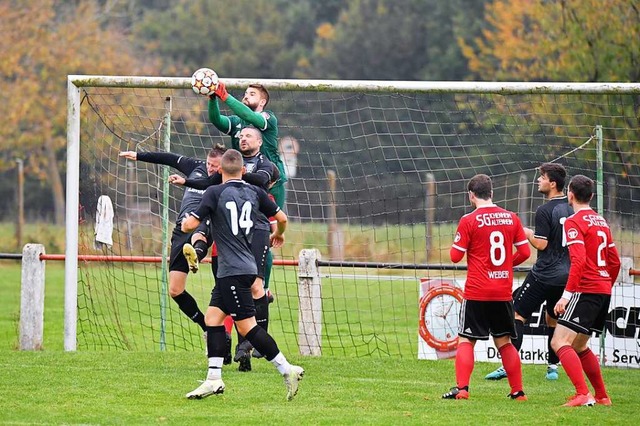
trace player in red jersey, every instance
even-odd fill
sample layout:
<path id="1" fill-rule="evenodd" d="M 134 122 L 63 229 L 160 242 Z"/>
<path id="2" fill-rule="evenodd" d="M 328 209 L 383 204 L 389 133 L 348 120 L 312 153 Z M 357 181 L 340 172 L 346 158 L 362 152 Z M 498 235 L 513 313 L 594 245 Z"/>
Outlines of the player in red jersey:
<path id="1" fill-rule="evenodd" d="M 564 226 L 571 263 L 567 284 L 562 297 L 554 307 L 556 314 L 561 314 L 552 342 L 552 347 L 560 359 L 562 365 L 576 389 L 576 393 L 564 406 L 588 406 L 596 404 L 611 405 L 611 401 L 606 391 L 598 360 L 587 344 L 592 332 L 600 333 L 604 327 L 611 296 L 611 288 L 614 284 L 620 271 L 620 259 L 611 235 L 609 226 L 604 218 L 591 209 L 589 204 L 595 191 L 595 184 L 589 177 L 577 175 L 572 178 L 568 188 L 568 201 L 575 213 L 566 220 Z M 595 398 L 590 393 L 583 375 L 583 370 L 595 390 Z"/>
<path id="2" fill-rule="evenodd" d="M 511 390 L 508 396 L 515 400 L 526 400 L 522 385 L 522 372 L 519 354 L 511 342 L 511 338 L 516 338 L 512 297 L 513 266 L 517 266 L 530 256 L 530 249 L 526 235 L 519 219 L 516 214 L 495 205 L 492 201 L 492 183 L 490 177 L 479 173 L 468 182 L 469 199 L 475 210 L 461 218 L 450 253 L 451 262 L 460 262 L 466 253 L 468 269 L 458 331 L 459 341 L 455 363 L 457 385 L 441 397 L 448 399 L 469 399 L 469 384 L 474 365 L 474 347 L 477 340 L 488 340 L 491 334 L 502 358 Z M 517 251 L 513 252 L 514 245 Z"/>

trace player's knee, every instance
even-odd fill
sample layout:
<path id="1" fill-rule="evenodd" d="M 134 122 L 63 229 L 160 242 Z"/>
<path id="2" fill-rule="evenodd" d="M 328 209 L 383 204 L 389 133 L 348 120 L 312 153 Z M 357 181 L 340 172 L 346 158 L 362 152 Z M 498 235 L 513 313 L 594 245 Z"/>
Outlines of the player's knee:
<path id="1" fill-rule="evenodd" d="M 174 298 L 174 297 L 178 296 L 184 292 L 186 287 L 186 283 L 181 280 L 170 280 L 169 285 L 169 293 L 170 297 Z"/>
<path id="2" fill-rule="evenodd" d="M 266 294 L 263 285 L 264 281 L 263 279 L 258 277 L 254 282 L 251 287 L 251 290 L 253 299 L 260 299 Z"/>
<path id="3" fill-rule="evenodd" d="M 184 292 L 184 288 L 180 289 L 173 287 L 170 286 L 169 289 L 169 293 L 170 297 L 174 298 L 178 296 Z"/>
<path id="4" fill-rule="evenodd" d="M 559 335 L 554 333 L 554 335 L 551 341 L 551 348 L 555 351 L 557 352 L 560 348 L 564 346 L 570 345 L 573 343 L 572 342 L 562 336 Z"/>
<path id="5" fill-rule="evenodd" d="M 194 232 L 191 237 L 191 243 L 192 245 L 196 243 L 198 241 L 203 241 L 206 243 L 207 240 L 205 236 L 198 232 Z"/>

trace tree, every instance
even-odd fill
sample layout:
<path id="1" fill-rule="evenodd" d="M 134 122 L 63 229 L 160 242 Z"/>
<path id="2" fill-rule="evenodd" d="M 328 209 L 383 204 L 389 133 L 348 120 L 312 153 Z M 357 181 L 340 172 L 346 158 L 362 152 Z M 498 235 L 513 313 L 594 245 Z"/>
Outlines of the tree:
<path id="1" fill-rule="evenodd" d="M 640 77 L 640 0 L 568 0 L 558 1 L 536 0 L 501 0 L 488 4 L 485 16 L 490 28 L 472 43 L 462 43 L 463 51 L 469 62 L 469 66 L 476 76 L 484 80 L 557 81 L 638 81 Z"/>
<path id="2" fill-rule="evenodd" d="M 425 17 L 429 39 L 427 50 L 428 60 L 420 74 L 421 79 L 428 80 L 464 80 L 470 75 L 467 60 L 463 54 L 458 41 L 471 41 L 480 35 L 486 24 L 483 18 L 485 5 L 491 0 L 449 0 L 447 1 L 434 1 L 430 13 Z"/>
<path id="3" fill-rule="evenodd" d="M 342 12 L 336 24 L 324 23 L 317 30 L 317 39 L 308 72 L 310 77 L 319 78 L 411 80 L 417 79 L 418 72 L 424 67 L 428 60 L 426 53 L 429 41 L 425 17 L 429 12 L 429 3 L 418 0 L 398 2 L 391 0 L 351 0 L 347 9 Z"/>
<path id="4" fill-rule="evenodd" d="M 336 23 L 323 22 L 316 28 L 317 38 L 313 52 L 307 63 L 299 67 L 298 74 L 318 78 L 398 80 L 443 80 L 462 79 L 468 74 L 467 63 L 457 42 L 457 38 L 466 39 L 479 35 L 483 6 L 487 0 L 452 0 L 445 2 L 434 0 L 409 0 L 400 2 L 391 0 L 349 0 Z"/>
<path id="5" fill-rule="evenodd" d="M 179 0 L 168 10 L 152 10 L 145 13 L 142 21 L 134 26 L 134 34 L 145 49 L 161 57 L 163 62 L 162 71 L 166 73 L 187 75 L 199 68 L 206 66 L 214 69 L 221 77 L 242 77 L 285 78 L 291 75 L 297 59 L 295 50 L 285 48 L 288 25 L 284 14 L 279 11 L 276 3 L 266 0 L 237 0 L 233 2 L 218 0 Z"/>
<path id="6" fill-rule="evenodd" d="M 0 40 L 0 49 L 3 53 L 3 59 L 0 63 L 0 80 L 3 88 L 4 100 L 0 105 L 0 115 L 6 120 L 0 128 L 0 147 L 3 152 L 0 170 L 13 165 L 13 157 L 27 158 L 26 172 L 51 186 L 56 224 L 64 224 L 64 188 L 61 173 L 65 166 L 64 149 L 66 145 L 66 77 L 71 74 L 134 74 L 144 70 L 129 47 L 127 39 L 118 29 L 108 25 L 95 2 L 87 1 L 78 6 L 61 4 L 53 0 L 0 1 L 0 26 L 3 30 L 3 36 Z"/>
<path id="7" fill-rule="evenodd" d="M 640 82 L 640 0 L 565 0 L 559 1 L 537 0 L 499 0 L 487 5 L 485 17 L 490 27 L 471 43 L 462 41 L 461 46 L 475 77 L 484 80 L 607 82 Z M 583 101 L 580 106 L 583 115 L 589 117 L 611 117 L 615 132 L 606 136 L 612 147 L 608 158 L 619 175 L 628 177 L 636 187 L 640 184 L 637 162 L 631 160 L 640 150 L 637 142 L 637 130 L 640 126 L 640 96 L 620 98 L 615 105 L 600 99 L 596 102 Z M 552 102 L 540 102 L 537 111 L 533 105 L 528 113 L 532 113 L 531 122 L 535 121 L 535 114 L 555 116 L 558 124 L 553 131 L 560 131 L 573 124 L 567 121 L 566 107 Z"/>

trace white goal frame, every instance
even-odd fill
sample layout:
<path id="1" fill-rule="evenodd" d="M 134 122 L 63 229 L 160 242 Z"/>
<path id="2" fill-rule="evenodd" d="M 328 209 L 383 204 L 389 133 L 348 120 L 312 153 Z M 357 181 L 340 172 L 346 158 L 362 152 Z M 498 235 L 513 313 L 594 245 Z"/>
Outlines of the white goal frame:
<path id="1" fill-rule="evenodd" d="M 190 89 L 190 78 L 182 77 L 106 76 L 78 75 L 69 75 L 67 81 L 67 135 L 66 222 L 64 347 L 65 351 L 76 351 L 78 279 L 78 221 L 80 146 L 80 119 L 81 87 L 108 87 Z M 260 79 L 222 79 L 229 88 L 245 87 L 250 84 L 261 83 L 270 89 L 284 89 L 294 91 L 355 91 L 405 93 L 410 92 L 485 94 L 640 94 L 640 83 L 578 83 L 560 82 L 556 83 L 542 82 L 465 82 L 423 81 L 371 81 L 325 80 Z M 599 199 L 598 210 L 602 201 Z"/>

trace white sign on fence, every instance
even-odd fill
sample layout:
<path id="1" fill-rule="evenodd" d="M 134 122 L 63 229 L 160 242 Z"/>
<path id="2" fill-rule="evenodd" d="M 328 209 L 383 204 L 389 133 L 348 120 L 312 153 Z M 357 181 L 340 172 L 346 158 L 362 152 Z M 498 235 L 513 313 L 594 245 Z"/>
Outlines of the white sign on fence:
<path id="1" fill-rule="evenodd" d="M 419 284 L 420 297 L 419 310 L 418 359 L 439 359 L 456 357 L 458 317 L 464 286 L 464 280 L 422 278 Z M 640 285 L 614 285 L 604 340 L 593 336 L 589 342 L 594 353 L 604 355 L 604 364 L 608 366 L 640 368 Z M 548 355 L 545 316 L 546 307 L 544 303 L 539 310 L 533 313 L 526 326 L 523 343 L 520 353 L 523 363 L 546 364 Z M 475 359 L 479 361 L 502 362 L 492 340 L 477 342 L 475 348 Z M 519 286 L 521 282 L 516 282 L 514 288 Z"/>

